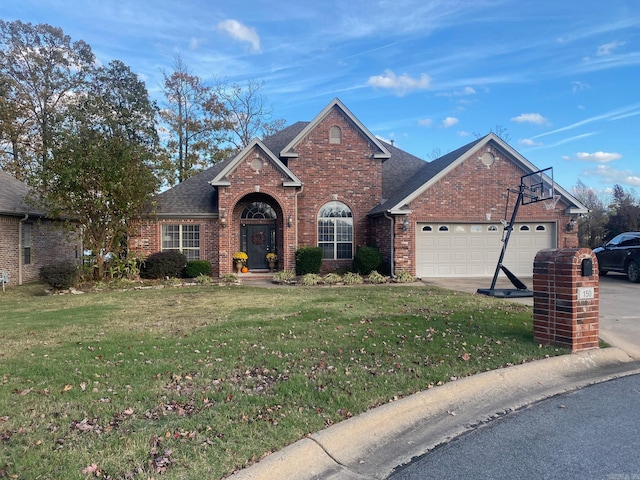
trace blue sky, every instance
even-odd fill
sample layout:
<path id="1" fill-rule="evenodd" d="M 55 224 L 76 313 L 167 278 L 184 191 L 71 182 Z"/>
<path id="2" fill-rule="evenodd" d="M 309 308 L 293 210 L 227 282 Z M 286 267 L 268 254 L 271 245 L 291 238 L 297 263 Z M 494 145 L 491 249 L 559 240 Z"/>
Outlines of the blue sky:
<path id="1" fill-rule="evenodd" d="M 640 1 L 632 0 L 362 0 L 311 2 L 307 0 L 243 0 L 227 1 L 191 0 L 23 0 L 0 2 L 0 19 L 60 26 L 72 40 L 86 40 L 102 64 L 118 58 L 145 80 L 152 98 L 161 99 L 162 70 L 170 72 L 178 53 L 193 73 L 208 81 L 216 78 L 241 83 L 251 79 L 266 82 L 263 91 L 273 106 L 274 116 L 292 122 L 311 119 L 334 98 L 338 97 L 374 134 L 419 157 L 429 159 L 436 152 L 444 154 L 499 127 L 506 130 L 511 145 L 539 168 L 553 167 L 555 180 L 568 190 L 579 180 L 601 192 L 617 184 L 640 191 Z"/>

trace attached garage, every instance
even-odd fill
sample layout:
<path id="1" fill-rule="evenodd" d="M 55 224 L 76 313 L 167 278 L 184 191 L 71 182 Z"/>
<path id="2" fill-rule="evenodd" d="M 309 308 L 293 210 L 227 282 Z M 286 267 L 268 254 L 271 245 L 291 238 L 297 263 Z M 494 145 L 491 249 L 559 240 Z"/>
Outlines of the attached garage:
<path id="1" fill-rule="evenodd" d="M 416 270 L 417 277 L 493 277 L 503 245 L 504 229 L 503 224 L 487 223 L 470 224 L 462 223 L 418 223 L 416 230 L 416 251 L 417 255 Z M 515 224 L 503 262 L 503 265 L 519 277 L 531 277 L 533 273 L 533 261 L 538 250 L 556 247 L 555 223 L 522 222 Z"/>

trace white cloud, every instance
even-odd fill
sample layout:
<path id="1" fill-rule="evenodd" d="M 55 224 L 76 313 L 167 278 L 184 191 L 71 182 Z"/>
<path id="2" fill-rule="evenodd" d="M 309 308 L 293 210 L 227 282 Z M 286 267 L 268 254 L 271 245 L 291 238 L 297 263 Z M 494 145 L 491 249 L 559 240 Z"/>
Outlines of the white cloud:
<path id="1" fill-rule="evenodd" d="M 408 93 L 415 90 L 424 90 L 430 88 L 431 83 L 431 79 L 427 74 L 423 74 L 418 78 L 413 78 L 407 74 L 405 74 L 398 76 L 392 71 L 388 69 L 381 75 L 372 76 L 368 79 L 367 84 L 375 88 L 383 88 L 393 90 L 399 96 L 403 96 Z"/>
<path id="2" fill-rule="evenodd" d="M 608 165 L 599 165 L 594 169 L 585 171 L 584 173 L 589 176 L 597 177 L 601 183 L 609 185 L 617 184 L 628 185 L 634 187 L 640 187 L 640 175 L 634 173 L 629 170 L 617 170 L 612 168 Z"/>
<path id="3" fill-rule="evenodd" d="M 541 142 L 537 142 L 531 139 L 527 139 L 521 139 L 517 142 L 521 145 L 529 147 L 537 146 L 541 146 L 544 144 Z"/>
<path id="4" fill-rule="evenodd" d="M 418 120 L 418 124 L 421 126 L 428 127 L 432 126 L 433 122 L 433 120 L 429 118 L 423 118 L 425 119 L 420 119 Z"/>
<path id="5" fill-rule="evenodd" d="M 443 120 L 442 125 L 444 128 L 448 128 L 458 123 L 459 121 L 459 119 L 455 117 L 448 117 Z"/>
<path id="6" fill-rule="evenodd" d="M 454 91 L 455 92 L 443 93 L 439 93 L 438 96 L 449 97 L 460 97 L 465 96 L 474 95 L 478 92 L 473 88 L 468 86 L 460 90 Z"/>
<path id="7" fill-rule="evenodd" d="M 519 123 L 529 123 L 539 125 L 545 125 L 550 122 L 543 116 L 538 113 L 525 113 L 518 116 L 511 118 L 511 122 L 512 121 Z"/>
<path id="8" fill-rule="evenodd" d="M 261 51 L 260 39 L 255 29 L 248 27 L 236 20 L 232 19 L 228 19 L 220 22 L 217 25 L 218 30 L 226 33 L 233 38 L 242 42 L 250 43 L 251 47 L 251 50 L 256 53 Z"/>
<path id="9" fill-rule="evenodd" d="M 606 163 L 622 158 L 622 155 L 617 153 L 613 153 L 598 151 L 593 153 L 581 152 L 576 153 L 576 158 L 582 161 L 594 162 L 599 163 Z"/>
<path id="10" fill-rule="evenodd" d="M 590 89 L 590 85 L 584 82 L 578 81 L 573 81 L 571 85 L 572 85 L 572 89 L 573 93 L 575 93 L 589 89 Z"/>
<path id="11" fill-rule="evenodd" d="M 607 56 L 612 54 L 614 50 L 621 46 L 625 45 L 626 42 L 620 42 L 614 41 L 599 46 L 596 53 L 597 56 Z"/>

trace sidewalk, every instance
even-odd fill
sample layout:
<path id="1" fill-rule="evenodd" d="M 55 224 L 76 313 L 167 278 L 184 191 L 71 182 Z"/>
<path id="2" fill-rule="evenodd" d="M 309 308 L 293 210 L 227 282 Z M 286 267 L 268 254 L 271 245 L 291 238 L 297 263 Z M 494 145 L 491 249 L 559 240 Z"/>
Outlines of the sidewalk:
<path id="1" fill-rule="evenodd" d="M 611 334 L 613 348 L 590 350 L 483 373 L 446 384 L 385 405 L 311 435 L 265 458 L 254 465 L 231 476 L 229 480 L 334 480 L 346 480 L 385 479 L 395 468 L 464 433 L 487 421 L 546 398 L 593 384 L 640 372 L 640 357 L 615 346 L 615 335 Z M 488 288 L 490 284 L 479 283 L 478 279 L 424 281 L 427 284 L 473 293 L 479 288 Z M 533 306 L 533 298 L 507 299 Z M 496 285 L 496 289 L 510 286 Z"/>

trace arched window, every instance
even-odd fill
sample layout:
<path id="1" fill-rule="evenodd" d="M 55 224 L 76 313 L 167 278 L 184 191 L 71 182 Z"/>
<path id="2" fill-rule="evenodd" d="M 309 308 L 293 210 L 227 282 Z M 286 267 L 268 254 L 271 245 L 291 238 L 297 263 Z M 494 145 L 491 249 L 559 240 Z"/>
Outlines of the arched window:
<path id="1" fill-rule="evenodd" d="M 332 144 L 340 144 L 341 142 L 342 133 L 340 127 L 336 126 L 334 126 L 330 128 L 329 143 Z"/>
<path id="2" fill-rule="evenodd" d="M 277 215 L 273 208 L 269 204 L 262 202 L 253 202 L 246 207 L 243 211 L 241 215 L 241 219 L 276 219 Z"/>
<path id="3" fill-rule="evenodd" d="M 320 210 L 318 216 L 318 246 L 322 248 L 323 254 L 323 259 L 353 259 L 353 218 L 351 210 L 343 203 L 337 201 L 333 201 L 324 205 Z"/>

